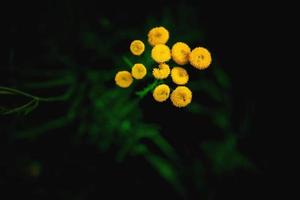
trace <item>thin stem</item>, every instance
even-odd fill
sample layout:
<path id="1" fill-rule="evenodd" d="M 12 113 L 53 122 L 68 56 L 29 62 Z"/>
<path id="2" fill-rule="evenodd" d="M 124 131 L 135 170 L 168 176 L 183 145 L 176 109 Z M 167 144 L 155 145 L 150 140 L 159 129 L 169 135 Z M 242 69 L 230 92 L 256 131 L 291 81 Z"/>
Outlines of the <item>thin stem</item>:
<path id="1" fill-rule="evenodd" d="M 155 88 L 155 86 L 159 85 L 158 84 L 162 82 L 162 80 L 157 80 L 157 79 L 152 83 L 150 84 L 142 90 L 137 92 L 136 91 L 136 95 L 137 95 L 141 98 L 143 98 L 145 96 Z"/>
<path id="2" fill-rule="evenodd" d="M 1 91 L 9 92 L 22 95 L 33 99 L 39 99 L 39 97 L 35 96 L 25 92 L 23 92 L 19 90 L 12 88 L 0 86 L 0 91 L 3 90 Z"/>
<path id="3" fill-rule="evenodd" d="M 46 82 L 42 82 L 32 83 L 26 84 L 25 87 L 32 88 L 48 88 L 56 86 L 59 86 L 69 84 L 73 81 L 73 77 L 71 76 L 67 76 L 69 77 L 64 77 L 57 79 L 50 80 Z"/>
<path id="4" fill-rule="evenodd" d="M 17 89 L 6 87 L 0 86 L 0 91 L 8 92 L 25 96 L 26 97 L 31 98 L 38 101 L 43 101 L 47 102 L 54 101 L 61 101 L 65 100 L 70 96 L 74 89 L 74 87 L 72 87 L 64 94 L 59 96 L 53 97 L 49 97 L 47 98 L 35 96 L 25 92 L 21 91 Z"/>
<path id="5" fill-rule="evenodd" d="M 36 99 L 32 99 L 31 101 L 23 105 L 12 109 L 3 113 L 5 115 L 11 114 L 17 112 L 18 112 L 26 108 L 27 107 L 29 107 L 32 103 L 36 103 L 38 101 Z"/>
<path id="6" fill-rule="evenodd" d="M 125 56 L 122 57 L 125 63 L 130 67 L 134 66 L 133 65 L 133 63 Z"/>
<path id="7" fill-rule="evenodd" d="M 38 100 L 46 102 L 59 101 L 64 101 L 68 99 L 70 97 L 74 90 L 74 86 L 73 86 L 64 94 L 59 96 L 51 97 L 43 98 L 45 97 L 38 97 L 37 96 Z"/>

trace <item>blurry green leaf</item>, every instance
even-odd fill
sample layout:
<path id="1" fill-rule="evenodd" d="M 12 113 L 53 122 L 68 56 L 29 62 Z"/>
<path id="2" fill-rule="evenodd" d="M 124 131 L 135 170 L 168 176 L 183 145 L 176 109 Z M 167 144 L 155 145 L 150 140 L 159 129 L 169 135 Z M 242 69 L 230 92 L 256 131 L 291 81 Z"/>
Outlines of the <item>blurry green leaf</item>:
<path id="1" fill-rule="evenodd" d="M 224 97 L 223 95 L 224 95 L 220 88 L 212 81 L 207 79 L 202 79 L 190 83 L 190 89 L 191 87 L 192 91 L 196 91 L 194 92 L 200 91 L 205 93 L 208 95 L 213 99 L 218 102 L 222 102 Z"/>
<path id="2" fill-rule="evenodd" d="M 168 141 L 165 139 L 158 133 L 152 140 L 154 144 L 156 144 L 157 147 L 169 158 L 174 159 L 172 160 L 177 160 L 178 158 L 174 148 L 170 145 Z"/>
<path id="3" fill-rule="evenodd" d="M 230 123 L 230 114 L 228 110 L 218 110 L 214 112 L 213 112 L 211 116 L 214 124 L 218 126 L 220 128 L 224 130 L 229 130 L 231 124 Z"/>
<path id="4" fill-rule="evenodd" d="M 196 160 L 193 166 L 192 170 L 193 174 L 192 173 L 193 180 L 197 189 L 199 190 L 197 191 L 204 193 L 205 191 L 205 169 L 202 162 L 200 160 Z"/>
<path id="5" fill-rule="evenodd" d="M 99 39 L 97 35 L 96 34 L 96 33 L 89 31 L 85 32 L 84 32 L 82 36 L 82 40 L 85 47 L 86 48 L 92 48 L 92 49 L 96 48 L 99 44 Z"/>
<path id="6" fill-rule="evenodd" d="M 213 72 L 215 76 L 217 81 L 223 88 L 228 89 L 231 85 L 230 79 L 226 72 L 221 68 L 219 67 L 213 67 Z"/>
<path id="7" fill-rule="evenodd" d="M 46 132 L 50 130 L 54 130 L 58 128 L 62 127 L 69 123 L 69 119 L 63 116 L 63 117 L 58 118 L 35 127 L 29 130 L 25 131 L 21 131 L 17 133 L 16 138 L 22 139 L 25 138 L 30 139 L 34 139 L 40 135 L 40 134 L 44 134 Z"/>
<path id="8" fill-rule="evenodd" d="M 111 26 L 111 23 L 108 18 L 101 17 L 98 21 L 100 26 L 107 29 L 108 28 Z"/>
<path id="9" fill-rule="evenodd" d="M 132 155 L 143 155 L 149 153 L 149 150 L 145 144 L 139 144 L 135 145 L 131 152 Z"/>
<path id="10" fill-rule="evenodd" d="M 182 194 L 183 192 L 183 187 L 178 175 L 177 171 L 171 163 L 165 159 L 153 154 L 147 154 L 145 157 L 148 162 L 157 170 L 160 175 L 176 189 L 176 191 Z"/>
<path id="11" fill-rule="evenodd" d="M 141 123 L 133 127 L 129 130 L 127 135 L 122 135 L 125 136 L 121 138 L 122 140 L 120 145 L 120 149 L 118 152 L 116 158 L 118 162 L 123 161 L 123 160 L 128 153 L 132 153 L 131 154 L 136 150 L 136 146 L 142 145 L 138 142 L 147 134 L 147 136 L 150 132 L 152 136 L 153 132 L 155 132 L 158 130 L 151 128 L 153 127 L 145 127 L 143 123 Z"/>
<path id="12" fill-rule="evenodd" d="M 131 136 L 133 137 L 128 137 L 127 139 L 122 141 L 123 144 L 121 145 L 119 150 L 118 151 L 116 155 L 116 160 L 119 162 L 123 161 L 125 157 L 130 151 L 135 145 L 136 147 L 137 139 L 135 136 Z"/>
<path id="13" fill-rule="evenodd" d="M 131 126 L 131 122 L 128 120 L 124 120 L 121 124 L 120 128 L 121 132 L 126 132 L 130 130 L 132 125 Z"/>
<path id="14" fill-rule="evenodd" d="M 192 113 L 199 114 L 209 114 L 210 112 L 210 110 L 206 107 L 197 103 L 192 102 L 187 108 L 188 111 Z"/>
<path id="15" fill-rule="evenodd" d="M 178 158 L 175 149 L 170 145 L 168 141 L 161 136 L 157 128 L 153 127 L 145 127 L 142 132 L 141 130 L 139 133 L 140 133 L 140 138 L 145 138 L 149 139 L 152 143 L 154 143 L 161 152 L 170 159 L 175 160 L 179 159 Z"/>
<path id="16" fill-rule="evenodd" d="M 43 82 L 31 83 L 25 84 L 24 88 L 25 87 L 29 88 L 34 89 L 49 88 L 59 86 L 70 84 L 73 82 L 75 77 L 71 75 L 66 75 L 68 76 L 63 76 L 62 78 L 54 79 Z"/>
<path id="17" fill-rule="evenodd" d="M 233 136 L 234 135 L 228 135 L 225 139 L 225 140 L 221 142 L 217 141 L 211 141 L 203 143 L 202 146 L 201 146 L 207 157 L 209 158 L 215 173 L 219 174 L 234 170 L 238 168 L 253 169 L 254 165 L 243 155 L 239 152 L 236 146 L 237 141 L 236 140 Z"/>
<path id="18" fill-rule="evenodd" d="M 85 72 L 89 82 L 94 83 L 92 84 L 97 84 L 98 87 L 102 88 L 104 87 L 102 82 L 111 81 L 114 79 L 115 72 L 114 71 L 102 70 L 89 70 Z M 101 84 L 101 85 L 98 84 L 102 83 Z M 96 85 L 94 85 L 95 88 Z M 103 90 L 105 89 L 101 89 Z"/>

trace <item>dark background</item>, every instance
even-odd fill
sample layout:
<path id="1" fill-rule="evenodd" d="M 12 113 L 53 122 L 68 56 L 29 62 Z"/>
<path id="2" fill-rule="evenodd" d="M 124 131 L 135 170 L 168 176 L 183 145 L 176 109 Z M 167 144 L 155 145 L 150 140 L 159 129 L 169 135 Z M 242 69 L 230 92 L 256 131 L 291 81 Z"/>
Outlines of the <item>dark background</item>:
<path id="1" fill-rule="evenodd" d="M 269 126 L 274 117 L 266 100 L 266 93 L 273 93 L 266 73 L 270 69 L 266 61 L 270 41 L 267 29 L 273 22 L 266 10 L 252 1 L 233 2 L 201 1 L 168 1 L 112 2 L 60 0 L 62 1 L 18 2 L 7 7 L 9 12 L 6 17 L 8 22 L 7 53 L 1 72 L 1 85 L 16 87 L 27 77 L 19 72 L 28 69 L 58 68 L 45 60 L 44 56 L 49 50 L 49 44 L 58 45 L 61 53 L 71 54 L 79 65 L 102 65 L 103 70 L 113 68 L 112 62 L 107 55 L 94 62 L 86 63 L 90 59 L 90 52 L 81 50 L 78 37 L 83 29 L 97 30 L 97 20 L 106 17 L 114 27 L 110 31 L 98 30 L 101 37 L 109 39 L 111 31 L 121 31 L 125 29 L 142 29 L 148 16 L 160 17 L 166 12 L 187 12 L 180 6 L 185 5 L 194 8 L 194 16 L 200 24 L 190 24 L 190 26 L 201 27 L 206 35 L 204 42 L 232 80 L 233 117 L 233 126 L 238 127 L 245 112 L 250 109 L 251 124 L 246 139 L 239 141 L 238 149 L 251 160 L 259 170 L 252 172 L 239 170 L 216 177 L 207 172 L 206 187 L 211 195 L 204 197 L 210 199 L 267 199 L 276 194 L 276 177 L 272 170 L 273 159 L 276 155 L 275 135 L 270 131 Z M 29 140 L 16 139 L 12 136 L 16 130 L 14 126 L 23 121 L 22 116 L 16 115 L 8 115 L 1 117 L 1 161 L 0 186 L 4 192 L 0 195 L 9 194 L 11 200 L 22 194 L 23 198 L 40 199 L 114 199 L 120 196 L 126 198 L 161 199 L 184 199 L 146 163 L 142 159 L 131 157 L 123 163 L 116 163 L 114 159 L 114 148 L 104 153 L 98 151 L 96 146 L 84 142 L 74 145 L 70 140 L 73 126 L 69 126 L 33 142 Z M 144 120 L 160 124 L 168 131 L 173 133 L 172 143 L 181 154 L 185 155 L 185 161 L 187 165 L 194 156 L 195 140 L 208 139 L 204 136 L 188 135 L 180 125 L 171 126 L 169 122 L 173 120 L 174 124 L 183 123 L 190 130 L 199 129 L 197 118 L 179 114 L 173 109 L 159 106 L 154 108 L 161 109 L 163 114 L 154 114 L 151 100 L 145 100 L 141 104 L 145 116 Z M 27 160 L 39 160 L 43 165 L 42 172 L 38 177 L 24 175 L 28 166 L 35 167 L 34 162 L 27 163 Z M 36 117 L 47 119 L 57 107 L 48 104 L 46 108 L 41 105 L 42 111 Z M 188 190 L 185 199 L 196 199 L 200 196 L 198 191 L 186 181 Z M 114 52 L 120 53 L 126 49 L 126 42 L 120 38 L 120 44 L 114 47 Z M 203 130 L 213 128 L 208 125 Z M 34 118 L 30 123 L 35 124 Z M 26 166 L 24 169 L 17 166 Z M 182 133 L 187 135 L 184 139 Z"/>

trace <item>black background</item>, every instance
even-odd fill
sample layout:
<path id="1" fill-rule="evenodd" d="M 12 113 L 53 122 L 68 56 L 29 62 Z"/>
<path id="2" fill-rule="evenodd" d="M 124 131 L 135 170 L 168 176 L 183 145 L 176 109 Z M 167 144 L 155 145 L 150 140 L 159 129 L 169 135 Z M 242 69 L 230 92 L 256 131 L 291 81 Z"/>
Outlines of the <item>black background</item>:
<path id="1" fill-rule="evenodd" d="M 272 50 L 275 41 L 271 37 L 274 20 L 272 16 L 273 12 L 271 7 L 264 8 L 259 2 L 249 1 L 232 2 L 206 1 L 187 1 L 186 3 L 195 7 L 198 11 L 198 16 L 207 35 L 207 43 L 213 54 L 217 55 L 222 65 L 232 78 L 235 93 L 234 99 L 237 109 L 249 100 L 255 102 L 256 108 L 253 114 L 253 126 L 254 133 L 245 144 L 241 144 L 241 148 L 263 171 L 255 175 L 241 173 L 233 177 L 231 175 L 225 182 L 217 183 L 218 193 L 215 199 L 269 199 L 279 193 L 278 186 L 283 183 L 279 180 L 281 176 L 275 163 L 283 163 L 284 156 L 280 155 L 276 143 L 278 136 L 272 129 L 278 120 L 273 105 L 270 101 L 276 98 L 278 88 L 274 84 L 274 76 L 279 70 L 272 62 Z M 32 191 L 32 187 L 39 188 L 48 188 L 48 194 L 45 198 L 56 198 L 57 190 L 74 191 L 80 186 L 73 183 L 77 181 L 90 184 L 87 199 L 92 199 L 93 195 L 106 199 L 114 199 L 120 196 L 124 198 L 158 199 L 162 198 L 173 199 L 179 199 L 164 182 L 160 181 L 145 163 L 130 160 L 127 164 L 120 166 L 116 165 L 110 155 L 98 155 L 94 149 L 89 146 L 79 149 L 70 147 L 68 151 L 77 156 L 68 163 L 64 163 L 64 154 L 68 154 L 68 152 L 61 152 L 65 141 L 57 142 L 57 147 L 47 154 L 47 148 L 39 146 L 41 153 L 35 157 L 47 157 L 47 163 L 59 163 L 70 170 L 64 177 L 57 177 L 53 174 L 45 174 L 41 182 L 28 184 L 28 180 L 19 180 L 17 174 L 10 174 L 9 165 L 14 165 L 14 158 L 21 154 L 23 148 L 36 154 L 36 151 L 27 146 L 7 143 L 1 146 L 3 163 L 5 170 L 1 172 L 4 178 L 0 182 L 0 186 L 9 193 L 12 199 L 20 194 L 27 196 L 38 196 L 39 190 Z M 163 11 L 165 7 L 172 8 L 183 1 L 146 1 L 132 2 L 124 1 L 120 2 L 110 1 L 79 1 L 63 0 L 65 1 L 12 2 L 5 17 L 8 22 L 8 46 L 16 49 L 17 57 L 15 65 L 27 63 L 29 65 L 33 61 L 40 62 L 34 58 L 45 50 L 42 42 L 50 36 L 67 45 L 70 50 L 76 48 L 76 36 L 71 33 L 79 31 L 82 21 L 93 21 L 96 17 L 104 16 L 108 18 L 117 26 L 142 26 L 147 16 L 157 15 Z M 109 173 L 100 172 L 96 169 L 91 169 L 87 174 L 81 173 L 80 163 L 93 165 L 98 156 L 102 157 L 102 165 Z M 2 73 L 1 78 L 4 84 L 12 84 L 13 73 L 6 76 Z M 92 184 L 101 186 L 101 195 L 97 196 L 99 188 L 95 188 Z M 150 181 L 138 183 L 137 177 Z M 132 170 L 132 162 L 138 165 L 134 167 L 141 170 Z M 1 141 L 7 140 L 6 135 L 2 135 Z M 80 165 L 76 168 L 72 168 L 73 164 Z M 5 66 L 3 71 L 10 73 Z M 9 54 L 5 60 L 9 60 Z M 73 174 L 79 174 L 75 178 Z M 192 193 L 189 198 L 193 199 Z M 4 66 L 10 64 L 5 62 Z"/>

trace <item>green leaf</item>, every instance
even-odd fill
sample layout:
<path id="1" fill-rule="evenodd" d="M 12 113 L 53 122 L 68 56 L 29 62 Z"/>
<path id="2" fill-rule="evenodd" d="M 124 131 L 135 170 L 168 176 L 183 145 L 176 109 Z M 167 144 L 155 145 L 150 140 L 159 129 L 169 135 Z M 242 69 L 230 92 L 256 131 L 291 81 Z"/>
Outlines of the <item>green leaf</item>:
<path id="1" fill-rule="evenodd" d="M 217 81 L 223 88 L 228 89 L 231 85 L 230 79 L 226 72 L 221 68 L 219 67 L 213 67 L 213 73 L 216 78 Z"/>
<path id="2" fill-rule="evenodd" d="M 210 114 L 211 111 L 206 107 L 197 103 L 192 102 L 187 108 L 188 111 L 192 113 L 199 114 Z"/>
<path id="3" fill-rule="evenodd" d="M 224 98 L 224 95 L 220 88 L 221 87 L 218 87 L 216 83 L 210 80 L 206 79 L 203 79 L 190 83 L 190 88 L 195 92 L 200 91 L 205 93 L 211 97 L 213 99 L 218 102 L 222 102 Z"/>
<path id="4" fill-rule="evenodd" d="M 161 176 L 174 187 L 176 191 L 182 194 L 183 192 L 183 187 L 181 182 L 178 176 L 178 173 L 174 166 L 167 160 L 163 158 L 153 154 L 148 154 L 147 156 L 146 154 L 146 159 L 157 171 L 160 175 Z"/>
<path id="5" fill-rule="evenodd" d="M 230 126 L 230 114 L 228 110 L 215 110 L 217 111 L 211 113 L 213 114 L 211 115 L 213 123 L 220 128 L 224 130 L 229 130 Z"/>
<path id="6" fill-rule="evenodd" d="M 249 161 L 249 159 L 239 152 L 237 148 L 237 142 L 235 138 L 231 135 L 228 135 L 225 139 L 224 141 L 211 141 L 203 143 L 201 146 L 206 155 L 209 159 L 212 165 L 213 169 L 213 171 L 217 174 L 225 173 L 229 171 L 232 171 L 239 168 L 250 169 L 254 169 L 254 167 L 253 163 Z"/>

